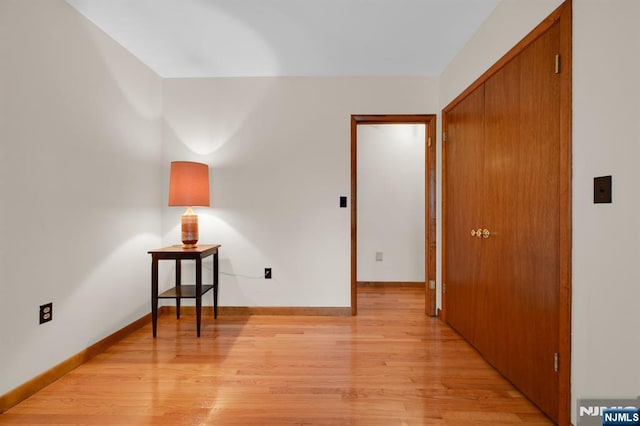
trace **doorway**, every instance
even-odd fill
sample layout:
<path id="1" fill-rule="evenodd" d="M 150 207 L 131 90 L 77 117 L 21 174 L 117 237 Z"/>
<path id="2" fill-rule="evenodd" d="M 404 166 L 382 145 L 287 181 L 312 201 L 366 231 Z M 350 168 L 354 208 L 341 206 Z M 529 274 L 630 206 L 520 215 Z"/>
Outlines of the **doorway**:
<path id="1" fill-rule="evenodd" d="M 352 315 L 357 315 L 358 259 L 358 132 L 359 126 L 392 125 L 424 125 L 424 134 L 420 136 L 423 140 L 424 164 L 423 181 L 419 181 L 419 186 L 424 188 L 424 231 L 420 231 L 420 239 L 423 245 L 424 267 L 425 303 L 425 311 L 427 315 L 435 316 L 436 312 L 435 258 L 436 251 L 435 200 L 435 159 L 436 155 L 435 138 L 435 115 L 352 115 L 351 120 L 351 243 L 351 301 Z M 383 259 L 384 252 L 375 252 L 376 259 Z"/>

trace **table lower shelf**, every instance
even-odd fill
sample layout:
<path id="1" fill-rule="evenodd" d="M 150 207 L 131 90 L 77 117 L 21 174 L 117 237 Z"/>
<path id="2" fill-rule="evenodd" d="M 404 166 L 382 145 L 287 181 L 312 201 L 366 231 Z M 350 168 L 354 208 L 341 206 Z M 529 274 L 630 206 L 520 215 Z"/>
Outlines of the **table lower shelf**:
<path id="1" fill-rule="evenodd" d="M 196 285 L 180 285 L 167 290 L 161 293 L 158 297 L 160 299 L 190 298 L 197 298 Z M 200 295 L 203 295 L 214 287 L 213 285 L 206 285 L 202 284 Z"/>

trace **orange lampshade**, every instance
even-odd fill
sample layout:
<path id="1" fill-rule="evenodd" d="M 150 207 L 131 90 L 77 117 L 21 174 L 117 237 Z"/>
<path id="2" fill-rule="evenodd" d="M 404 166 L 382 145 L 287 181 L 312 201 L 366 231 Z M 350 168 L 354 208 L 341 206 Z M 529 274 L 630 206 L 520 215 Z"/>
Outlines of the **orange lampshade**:
<path id="1" fill-rule="evenodd" d="M 169 198 L 168 206 L 210 206 L 209 183 L 209 168 L 207 164 L 184 161 L 175 161 L 171 163 Z"/>
<path id="2" fill-rule="evenodd" d="M 186 206 L 188 210 L 181 216 L 181 238 L 183 243 L 183 247 L 188 249 L 197 247 L 197 243 L 199 238 L 198 223 L 198 218 L 191 208 L 194 206 L 210 206 L 209 187 L 209 170 L 208 165 L 200 163 L 181 161 L 171 162 L 169 197 L 169 206 Z"/>

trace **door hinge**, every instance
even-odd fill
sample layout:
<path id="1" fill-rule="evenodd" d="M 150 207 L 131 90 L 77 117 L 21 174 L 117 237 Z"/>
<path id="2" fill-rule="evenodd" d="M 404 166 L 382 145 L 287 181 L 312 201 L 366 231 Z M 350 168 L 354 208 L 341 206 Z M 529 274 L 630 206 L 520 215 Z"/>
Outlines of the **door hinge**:
<path id="1" fill-rule="evenodd" d="M 443 292 L 446 293 L 447 291 L 447 284 L 445 283 L 443 283 Z"/>
<path id="2" fill-rule="evenodd" d="M 431 147 L 432 142 L 430 136 L 428 139 L 427 146 L 430 147 Z"/>
<path id="3" fill-rule="evenodd" d="M 429 290 L 436 290 L 436 281 L 434 280 L 429 280 Z"/>
<path id="4" fill-rule="evenodd" d="M 557 353 L 554 353 L 554 371 L 557 372 L 559 371 L 559 353 L 555 352 Z"/>
<path id="5" fill-rule="evenodd" d="M 560 69 L 561 65 L 560 56 L 561 55 L 557 54 L 555 56 L 555 73 L 558 74 L 560 73 Z"/>
<path id="6" fill-rule="evenodd" d="M 443 133 L 443 141 L 446 142 L 447 140 L 447 133 L 445 130 Z"/>

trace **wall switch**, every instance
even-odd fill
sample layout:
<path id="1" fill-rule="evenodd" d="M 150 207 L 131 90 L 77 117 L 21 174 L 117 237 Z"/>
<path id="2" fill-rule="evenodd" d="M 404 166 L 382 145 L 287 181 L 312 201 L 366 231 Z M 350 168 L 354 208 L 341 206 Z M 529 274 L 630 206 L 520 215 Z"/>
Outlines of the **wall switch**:
<path id="1" fill-rule="evenodd" d="M 612 176 L 604 176 L 600 177 L 594 177 L 594 203 L 612 203 Z"/>
<path id="2" fill-rule="evenodd" d="M 382 261 L 383 259 L 383 252 L 376 252 L 375 255 L 375 260 L 378 261 Z"/>
<path id="3" fill-rule="evenodd" d="M 347 197 L 345 196 L 340 196 L 340 208 L 346 208 L 347 206 Z"/>
<path id="4" fill-rule="evenodd" d="M 264 278 L 267 279 L 271 279 L 272 277 L 272 268 L 265 268 Z"/>
<path id="5" fill-rule="evenodd" d="M 40 306 L 39 319 L 39 323 L 42 324 L 48 322 L 52 320 L 52 304 L 51 302 Z"/>

